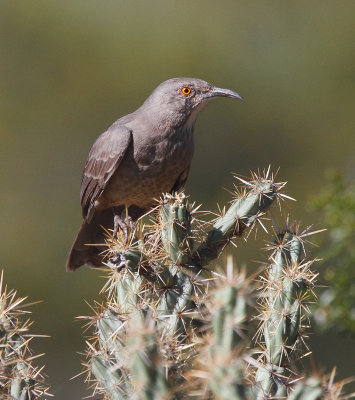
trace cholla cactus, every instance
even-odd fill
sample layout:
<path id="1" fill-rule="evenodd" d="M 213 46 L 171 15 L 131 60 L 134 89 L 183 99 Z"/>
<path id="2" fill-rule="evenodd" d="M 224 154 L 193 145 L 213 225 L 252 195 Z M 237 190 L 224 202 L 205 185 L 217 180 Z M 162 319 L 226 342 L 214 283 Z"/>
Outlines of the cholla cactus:
<path id="1" fill-rule="evenodd" d="M 310 232 L 299 232 L 297 225 L 295 229 L 287 228 L 276 234 L 275 242 L 268 247 L 273 251 L 270 257 L 271 263 L 266 270 L 266 274 L 263 278 L 261 287 L 263 291 L 259 301 L 261 310 L 260 343 L 264 350 L 259 360 L 261 364 L 256 374 L 256 399 L 262 399 L 272 397 L 282 398 L 286 396 L 294 375 L 291 371 L 292 364 L 291 359 L 303 355 L 300 347 L 304 344 L 305 330 L 307 326 L 307 317 L 309 313 L 309 303 L 314 297 L 312 290 L 316 276 L 310 269 L 313 261 L 306 261 L 302 237 Z"/>
<path id="2" fill-rule="evenodd" d="M 31 324 L 28 319 L 23 320 L 25 314 L 29 313 L 23 309 L 30 304 L 24 304 L 25 298 L 16 298 L 16 292 L 12 290 L 8 291 L 6 286 L 3 283 L 3 273 L 2 271 L 0 283 L 0 389 L 1 399 L 24 400 L 32 400 L 49 396 L 48 387 L 45 383 L 44 376 L 41 374 L 42 368 L 33 367 L 32 360 L 36 357 L 31 354 L 28 343 L 32 340 L 33 336 L 28 333 Z"/>
<path id="3" fill-rule="evenodd" d="M 311 400 L 326 397 L 327 390 L 321 380 L 303 379 L 292 371 L 295 359 L 304 355 L 301 348 L 307 323 L 308 303 L 311 299 L 312 289 L 316 275 L 310 271 L 311 261 L 306 261 L 302 237 L 311 234 L 292 226 L 276 234 L 276 242 L 268 247 L 273 251 L 260 291 L 255 291 L 256 284 L 234 268 L 230 257 L 226 268 L 218 272 L 216 260 L 226 246 L 245 232 L 260 225 L 265 229 L 262 218 L 275 200 L 280 203 L 287 196 L 280 192 L 286 183 L 275 183 L 269 169 L 262 177 L 253 174 L 249 181 L 239 178 L 244 186 L 236 189 L 230 207 L 209 224 L 198 220 L 198 207 L 191 206 L 183 193 L 165 196 L 158 205 L 151 226 L 137 225 L 135 232 L 131 232 L 129 245 L 118 235 L 117 239 L 107 238 L 107 260 L 109 278 L 103 290 L 107 297 L 104 305 L 98 307 L 89 322 L 94 332 L 88 343 L 88 380 L 93 382 L 95 394 L 103 394 L 106 399 L 221 399 L 226 400 L 280 398 L 303 399 Z M 260 357 L 253 356 L 250 329 L 253 325 L 253 303 L 258 292 L 262 320 L 257 342 L 262 348 Z"/>
<path id="4" fill-rule="evenodd" d="M 247 307 L 252 298 L 252 287 L 244 271 L 238 271 L 233 264 L 232 256 L 228 256 L 226 269 L 216 274 L 206 290 L 203 302 L 203 325 L 201 342 L 196 348 L 196 355 L 192 365 L 192 369 L 187 374 L 187 392 L 196 394 L 201 398 L 217 398 L 223 400 L 233 399 L 237 400 L 249 398 L 249 390 L 245 380 L 246 372 L 243 357 L 243 352 L 248 344 L 246 333 L 246 326 L 248 315 Z"/>

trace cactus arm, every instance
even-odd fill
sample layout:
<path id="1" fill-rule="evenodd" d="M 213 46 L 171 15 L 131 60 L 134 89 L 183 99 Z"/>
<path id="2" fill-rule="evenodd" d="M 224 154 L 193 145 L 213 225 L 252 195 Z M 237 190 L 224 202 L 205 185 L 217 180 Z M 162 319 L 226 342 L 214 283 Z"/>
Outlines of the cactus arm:
<path id="1" fill-rule="evenodd" d="M 187 198 L 181 193 L 174 196 L 167 194 L 159 210 L 161 225 L 161 235 L 162 243 L 169 256 L 170 260 L 177 265 L 182 265 L 190 263 L 190 256 L 193 245 L 193 235 L 191 229 L 191 215 L 187 206 Z"/>
<path id="2" fill-rule="evenodd" d="M 251 293 L 247 285 L 244 274 L 235 270 L 230 256 L 227 262 L 227 277 L 220 273 L 213 282 L 211 288 L 204 299 L 204 305 L 206 313 L 202 325 L 202 330 L 208 332 L 205 336 L 194 363 L 194 373 L 197 378 L 196 383 L 193 379 L 191 383 L 196 385 L 194 389 L 204 388 L 204 394 L 202 398 L 226 400 L 240 400 L 249 399 L 248 387 L 245 383 L 245 369 L 242 352 L 246 344 L 245 325 L 247 314 L 247 299 Z"/>
<path id="3" fill-rule="evenodd" d="M 195 264 L 201 266 L 206 265 L 216 258 L 217 258 L 221 251 L 229 242 L 234 237 L 241 236 L 246 228 L 251 227 L 259 215 L 267 210 L 271 205 L 275 199 L 278 191 L 278 186 L 269 182 L 262 184 L 256 184 L 245 197 L 240 198 L 235 201 L 224 215 L 217 219 L 212 228 L 208 233 L 206 240 L 199 246 L 193 254 L 192 258 Z"/>
<path id="4" fill-rule="evenodd" d="M 212 371 L 212 375 L 209 381 L 209 386 L 211 391 L 217 399 L 226 400 L 241 400 L 247 398 L 247 390 L 243 380 L 243 373 L 242 360 L 234 357 L 231 355 L 238 353 L 238 347 L 243 341 L 238 330 L 242 330 L 242 324 L 246 317 L 246 303 L 244 295 L 240 293 L 240 289 L 232 285 L 227 285 L 214 292 L 213 297 L 213 301 L 216 308 L 213 313 L 212 320 L 212 329 L 213 341 L 210 349 L 211 359 L 211 363 L 214 367 Z"/>
<path id="5" fill-rule="evenodd" d="M 302 248 L 301 241 L 297 234 L 286 231 L 278 236 L 275 247 L 275 254 L 270 258 L 274 261 L 269 268 L 264 289 L 266 296 L 262 303 L 263 314 L 261 330 L 265 346 L 264 355 L 265 361 L 258 369 L 256 377 L 256 399 L 263 399 L 266 394 L 270 396 L 283 397 L 287 396 L 287 387 L 289 379 L 288 367 L 299 338 L 302 333 L 302 309 L 301 305 L 302 299 L 306 299 L 310 291 L 310 280 L 305 273 L 310 265 L 302 262 Z"/>
<path id="6" fill-rule="evenodd" d="M 44 396 L 50 396 L 49 391 L 49 387 L 46 385 L 44 376 L 41 374 L 41 370 L 33 366 L 33 356 L 30 351 L 29 344 L 33 337 L 29 332 L 30 322 L 27 318 L 23 321 L 24 315 L 28 315 L 28 311 L 24 311 L 24 304 L 25 298 L 16 298 L 16 292 L 12 290 L 8 291 L 6 286 L 3 283 L 3 271 L 0 280 L 0 387 L 1 399 L 8 400 L 34 400 Z"/>
<path id="7" fill-rule="evenodd" d="M 205 240 L 200 244 L 196 250 L 192 253 L 193 244 L 191 226 L 191 215 L 188 209 L 186 198 L 182 193 L 175 196 L 167 195 L 160 208 L 161 232 L 162 243 L 173 265 L 182 265 L 186 268 L 175 275 L 175 287 L 181 288 L 177 292 L 167 292 L 166 296 L 161 305 L 161 313 L 170 313 L 170 329 L 179 326 L 180 333 L 182 327 L 181 312 L 191 310 L 194 306 L 190 299 L 193 292 L 193 285 L 188 274 L 195 275 L 201 271 L 201 267 L 207 264 L 216 258 L 232 237 L 241 235 L 246 228 L 251 227 L 261 213 L 267 210 L 276 198 L 280 185 L 267 180 L 263 182 L 258 182 L 253 185 L 251 190 L 244 196 L 235 200 L 225 215 L 217 219 Z"/>
<path id="8" fill-rule="evenodd" d="M 168 393 L 169 385 L 159 360 L 159 346 L 157 340 L 156 331 L 149 329 L 149 321 L 143 320 L 141 314 L 133 318 L 135 329 L 130 336 L 127 343 L 130 348 L 134 351 L 132 355 L 132 361 L 130 366 L 130 370 L 135 384 L 134 391 L 137 399 L 148 400 L 168 399 Z M 140 325 L 140 329 L 136 328 Z"/>
<path id="9" fill-rule="evenodd" d="M 308 378 L 308 379 L 297 384 L 292 393 L 288 396 L 288 400 L 315 400 L 322 399 L 324 394 L 322 388 L 321 382 L 315 378 Z"/>
<path id="10" fill-rule="evenodd" d="M 121 390 L 122 384 L 121 372 L 113 367 L 114 366 L 101 355 L 96 355 L 98 356 L 93 357 L 91 364 L 91 369 L 97 380 L 97 381 L 101 387 L 107 394 L 111 400 L 127 400 L 130 398 Z"/>

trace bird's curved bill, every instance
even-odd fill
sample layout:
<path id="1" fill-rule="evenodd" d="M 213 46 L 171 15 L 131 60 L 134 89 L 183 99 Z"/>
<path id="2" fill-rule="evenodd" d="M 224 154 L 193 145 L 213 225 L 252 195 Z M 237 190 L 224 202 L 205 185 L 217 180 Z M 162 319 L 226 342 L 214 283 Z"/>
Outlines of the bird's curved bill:
<path id="1" fill-rule="evenodd" d="M 243 101 L 244 99 L 243 97 L 236 92 L 233 91 L 228 89 L 220 88 L 216 87 L 212 87 L 210 91 L 208 93 L 208 97 L 224 97 L 235 98 Z"/>

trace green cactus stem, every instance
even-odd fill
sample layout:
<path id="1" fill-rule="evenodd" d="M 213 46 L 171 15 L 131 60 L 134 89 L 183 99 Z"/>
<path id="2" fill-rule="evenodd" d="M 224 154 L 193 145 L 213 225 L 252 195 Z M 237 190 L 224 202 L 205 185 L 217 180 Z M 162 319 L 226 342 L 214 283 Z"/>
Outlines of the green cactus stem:
<path id="1" fill-rule="evenodd" d="M 158 400 L 168 399 L 168 393 L 169 385 L 162 365 L 160 351 L 160 346 L 158 342 L 157 333 L 155 329 L 155 322 L 148 313 L 145 317 L 141 312 L 136 311 L 133 316 L 130 322 L 129 333 L 127 337 L 127 347 L 129 348 L 130 358 L 131 361 L 129 366 L 134 384 L 133 391 L 137 400 L 151 400 L 160 399 Z"/>
<path id="2" fill-rule="evenodd" d="M 188 377 L 188 388 L 190 392 L 200 393 L 200 399 L 238 400 L 248 399 L 249 388 L 245 380 L 245 364 L 243 358 L 244 349 L 248 343 L 245 331 L 247 319 L 247 305 L 250 301 L 252 292 L 244 271 L 238 271 L 233 264 L 232 256 L 227 258 L 227 268 L 219 271 L 215 278 L 211 281 L 203 299 L 201 333 L 200 340 L 195 350 L 197 354 L 192 361 L 192 367 Z"/>
<path id="3" fill-rule="evenodd" d="M 103 356 L 99 354 L 94 356 L 91 361 L 91 365 L 90 365 L 92 374 L 96 377 L 97 385 L 104 393 L 108 395 L 110 400 L 128 400 L 129 398 L 128 391 L 122 391 L 122 371 L 118 369 L 108 360 Z"/>
<path id="4" fill-rule="evenodd" d="M 167 256 L 163 262 L 168 266 L 161 277 L 162 281 L 160 292 L 160 300 L 158 308 L 158 314 L 160 317 L 159 326 L 167 335 L 180 335 L 184 334 L 190 320 L 195 307 L 192 297 L 194 286 L 190 276 L 185 273 L 189 267 L 189 272 L 199 273 L 194 268 L 189 266 L 191 262 L 191 255 L 193 248 L 193 236 L 191 224 L 193 218 L 190 211 L 186 196 L 182 193 L 178 193 L 174 195 L 167 194 L 162 201 L 158 211 L 159 219 L 158 227 L 162 244 Z M 179 267 L 182 265 L 186 266 L 184 270 Z"/>
<path id="5" fill-rule="evenodd" d="M 187 198 L 183 193 L 179 193 L 174 196 L 167 194 L 164 199 L 160 208 L 159 213 L 161 221 L 161 237 L 163 245 L 168 254 L 170 259 L 174 264 L 179 265 L 189 264 L 191 253 L 193 246 L 193 235 L 191 229 L 191 215 L 187 206 Z"/>
<path id="6" fill-rule="evenodd" d="M 257 182 L 251 185 L 251 189 L 246 193 L 237 197 L 225 214 L 216 220 L 206 239 L 196 250 L 193 255 L 193 260 L 196 265 L 202 266 L 206 265 L 219 256 L 220 253 L 229 242 L 235 237 L 241 236 L 246 228 L 250 228 L 261 214 L 266 211 L 277 197 L 279 191 L 285 184 L 276 184 L 270 180 L 265 179 Z"/>
<path id="7" fill-rule="evenodd" d="M 288 400 L 315 400 L 322 399 L 324 395 L 321 382 L 316 378 L 309 378 L 305 381 L 299 382 L 288 396 Z"/>
<path id="8" fill-rule="evenodd" d="M 22 309 L 27 306 L 23 304 L 26 298 L 16 298 L 16 292 L 12 290 L 8 292 L 6 287 L 3 283 L 3 273 L 2 271 L 0 283 L 0 389 L 1 399 L 8 400 L 33 400 L 49 396 L 49 389 L 41 372 L 42 369 L 33 366 L 32 362 L 33 356 L 29 349 L 29 343 L 33 336 L 28 333 L 31 324 L 28 319 L 23 320 L 23 315 L 29 312 Z"/>
<path id="9" fill-rule="evenodd" d="M 211 299 L 213 306 L 211 306 L 212 316 L 212 344 L 210 349 L 212 370 L 209 386 L 216 399 L 225 400 L 238 400 L 247 399 L 247 387 L 244 382 L 243 360 L 238 356 L 240 352 L 239 346 L 246 340 L 243 336 L 243 325 L 247 316 L 246 302 L 247 293 L 244 280 L 244 282 L 237 279 L 233 279 L 226 282 L 220 282 L 220 286 L 211 292 Z M 231 259 L 228 262 L 230 268 L 234 268 Z"/>
<path id="10" fill-rule="evenodd" d="M 306 305 L 312 294 L 313 281 L 316 276 L 308 269 L 311 263 L 302 261 L 303 252 L 301 240 L 298 234 L 287 231 L 278 235 L 276 240 L 274 253 L 271 257 L 273 262 L 268 269 L 264 284 L 265 297 L 261 299 L 262 316 L 261 314 L 262 324 L 260 330 L 263 340 L 261 344 L 265 349 L 263 354 L 264 360 L 256 374 L 257 399 L 262 399 L 266 396 L 279 397 L 285 397 L 291 376 L 288 368 L 293 355 L 298 349 L 298 345 L 303 334 L 303 322 L 307 308 Z"/>

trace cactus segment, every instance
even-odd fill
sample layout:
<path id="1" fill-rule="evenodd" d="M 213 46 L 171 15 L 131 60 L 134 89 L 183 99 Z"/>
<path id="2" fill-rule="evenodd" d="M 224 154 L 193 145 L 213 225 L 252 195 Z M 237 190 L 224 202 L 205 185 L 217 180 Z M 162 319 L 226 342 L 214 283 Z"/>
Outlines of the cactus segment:
<path id="1" fill-rule="evenodd" d="M 256 183 L 248 193 L 235 200 L 225 214 L 216 220 L 206 239 L 197 249 L 193 255 L 193 259 L 196 264 L 200 266 L 206 265 L 218 256 L 223 249 L 234 237 L 241 236 L 246 228 L 250 228 L 256 221 L 259 216 L 269 208 L 277 196 L 280 186 L 269 181 Z"/>
<path id="2" fill-rule="evenodd" d="M 262 338 L 261 344 L 264 348 L 263 356 L 264 360 L 258 370 L 256 377 L 257 399 L 263 399 L 265 395 L 280 397 L 285 397 L 288 392 L 287 388 L 292 375 L 289 365 L 292 358 L 300 349 L 300 340 L 303 335 L 304 327 L 304 321 L 307 315 L 307 302 L 312 296 L 313 281 L 315 276 L 309 269 L 311 262 L 306 262 L 302 259 L 303 251 L 301 239 L 297 233 L 287 230 L 277 235 L 274 247 L 274 251 L 270 258 L 272 262 L 267 271 L 266 277 L 263 281 L 265 297 L 261 299 L 261 323 L 260 331 Z"/>
<path id="3" fill-rule="evenodd" d="M 315 400 L 322 399 L 324 394 L 321 383 L 318 379 L 314 378 L 308 378 L 308 379 L 297 384 L 294 389 L 292 393 L 288 396 L 288 400 Z"/>
<path id="4" fill-rule="evenodd" d="M 243 333 L 243 324 L 247 319 L 246 299 L 247 293 L 237 280 L 229 282 L 220 282 L 221 286 L 212 291 L 212 319 L 212 336 L 210 352 L 211 354 L 212 374 L 209 384 L 211 391 L 215 396 L 215 398 L 224 400 L 233 399 L 238 400 L 247 399 L 247 388 L 244 384 L 244 378 L 243 363 L 242 359 L 238 357 L 239 350 L 239 346 L 243 344 L 245 340 Z M 231 259 L 228 264 L 231 265 Z"/>
<path id="5" fill-rule="evenodd" d="M 166 195 L 166 196 L 159 211 L 161 222 L 161 235 L 162 243 L 172 262 L 177 265 L 183 265 L 189 263 L 190 259 L 190 255 L 193 247 L 193 236 L 191 230 L 191 215 L 188 209 L 186 196 L 182 193 L 179 193 L 174 196 Z"/>
<path id="6" fill-rule="evenodd" d="M 2 400 L 34 400 L 46 396 L 50 396 L 48 387 L 45 382 L 45 378 L 41 372 L 43 368 L 38 368 L 34 366 L 32 361 L 34 357 L 29 348 L 29 344 L 33 337 L 29 332 L 31 323 L 28 319 L 24 320 L 24 315 L 28 315 L 28 311 L 23 309 L 28 305 L 24 304 L 25 298 L 16 298 L 16 292 L 12 290 L 9 292 L 3 282 L 3 273 L 2 271 L 0 282 L 0 394 Z"/>

